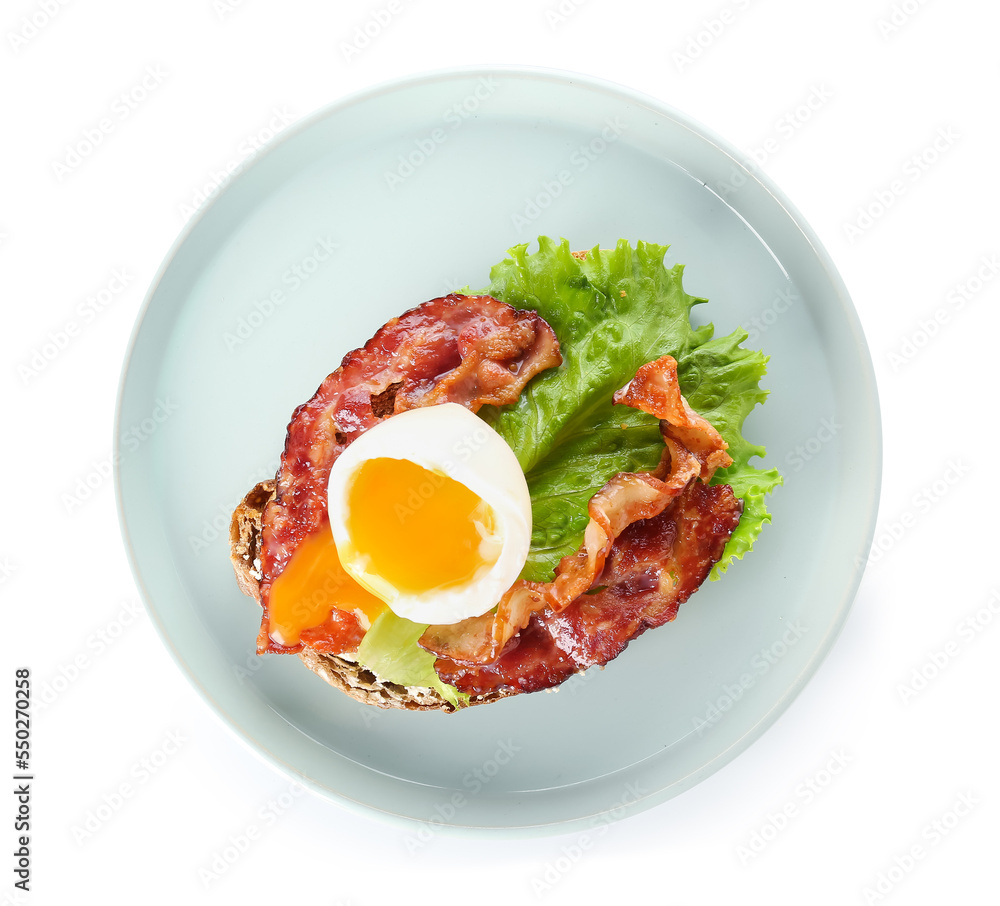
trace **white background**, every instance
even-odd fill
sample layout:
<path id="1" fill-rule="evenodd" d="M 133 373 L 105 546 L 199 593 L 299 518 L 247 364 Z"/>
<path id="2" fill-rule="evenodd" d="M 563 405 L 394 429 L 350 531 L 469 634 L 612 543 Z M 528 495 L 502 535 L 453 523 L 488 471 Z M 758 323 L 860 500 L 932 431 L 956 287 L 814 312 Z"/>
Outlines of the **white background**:
<path id="1" fill-rule="evenodd" d="M 400 0 L 381 35 L 348 56 L 344 43 L 387 2 L 187 0 L 138 4 L 117 0 L 50 4 L 9 0 L 0 11 L 0 277 L 5 514 L 0 524 L 0 596 L 7 633 L 1 677 L 11 699 L 14 667 L 31 666 L 35 691 L 61 690 L 46 708 L 35 700 L 31 895 L 13 889 L 14 798 L 0 799 L 2 903 L 304 902 L 315 904 L 578 902 L 739 903 L 997 902 L 996 847 L 1000 842 L 996 686 L 1000 649 L 1000 586 L 994 565 L 996 402 L 992 392 L 998 321 L 998 10 L 984 0 L 811 3 L 777 0 L 462 3 L 457 0 Z M 79 481 L 110 461 L 115 395 L 125 348 L 145 292 L 203 185 L 276 115 L 299 118 L 355 90 L 411 73 L 453 65 L 519 63 L 586 72 L 647 92 L 699 120 L 760 161 L 818 232 L 848 285 L 867 334 L 879 382 L 885 434 L 885 468 L 877 539 L 883 554 L 870 565 L 843 634 L 812 682 L 772 729 L 727 767 L 680 797 L 582 840 L 579 833 L 529 840 L 440 837 L 411 855 L 406 831 L 307 795 L 289 796 L 289 785 L 235 739 L 186 683 L 142 611 L 120 540 L 112 481 L 102 479 L 84 506 L 66 505 Z M 71 167 L 66 153 L 106 116 L 113 126 L 93 153 Z M 93 834 L 79 830 L 128 781 L 133 793 Z M 32 370 L 32 356 L 72 326 L 65 348 Z M 218 858 L 253 827 L 260 833 L 231 865 Z M 146 77 L 150 91 L 132 109 L 115 104 Z M 99 313 L 86 300 L 110 286 L 121 289 Z M 914 670 L 932 677 L 914 691 Z"/>

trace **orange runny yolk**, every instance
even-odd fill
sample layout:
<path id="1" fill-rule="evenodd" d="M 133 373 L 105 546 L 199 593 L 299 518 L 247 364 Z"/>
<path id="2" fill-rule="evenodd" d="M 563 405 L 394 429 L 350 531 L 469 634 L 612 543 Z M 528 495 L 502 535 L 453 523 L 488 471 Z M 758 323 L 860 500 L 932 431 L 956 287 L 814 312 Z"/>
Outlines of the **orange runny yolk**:
<path id="1" fill-rule="evenodd" d="M 364 571 L 385 581 L 403 593 L 415 594 L 460 585 L 473 579 L 480 570 L 491 567 L 500 554 L 494 510 L 466 486 L 444 474 L 424 468 L 408 460 L 377 458 L 365 461 L 356 472 L 347 496 L 347 527 L 353 548 L 352 559 L 364 563 Z M 302 540 L 283 572 L 272 582 L 268 606 L 270 632 L 277 641 L 288 646 L 297 644 L 302 630 L 324 623 L 334 607 L 357 613 L 368 626 L 387 608 L 384 602 L 345 572 L 328 524 Z"/>
<path id="2" fill-rule="evenodd" d="M 347 529 L 358 560 L 364 563 L 364 571 L 387 582 L 400 592 L 414 594 L 461 585 L 473 579 L 479 571 L 494 565 L 500 554 L 494 510 L 465 485 L 440 472 L 432 471 L 405 459 L 374 458 L 364 462 L 357 471 L 347 494 Z"/>
<path id="3" fill-rule="evenodd" d="M 343 569 L 328 523 L 305 538 L 296 549 L 286 567 L 272 584 L 268 602 L 269 632 L 276 641 L 289 647 L 298 644 L 302 630 L 323 624 L 334 608 L 362 614 L 370 624 L 385 608 L 385 603 L 360 585 Z"/>

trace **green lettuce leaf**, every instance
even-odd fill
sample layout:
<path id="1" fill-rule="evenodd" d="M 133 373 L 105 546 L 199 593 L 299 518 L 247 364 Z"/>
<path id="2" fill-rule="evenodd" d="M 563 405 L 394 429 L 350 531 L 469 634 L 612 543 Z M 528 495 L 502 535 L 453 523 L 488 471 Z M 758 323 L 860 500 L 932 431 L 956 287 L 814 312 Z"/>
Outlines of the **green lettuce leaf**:
<path id="1" fill-rule="evenodd" d="M 439 678 L 434 668 L 436 657 L 417 645 L 417 641 L 427 627 L 399 617 L 387 608 L 373 623 L 362 639 L 357 652 L 357 659 L 381 678 L 404 686 L 429 687 L 438 691 L 440 695 L 456 707 L 462 707 L 468 704 L 469 696 L 446 684 Z"/>
<path id="2" fill-rule="evenodd" d="M 744 501 L 744 516 L 714 571 L 713 578 L 748 551 L 769 516 L 763 498 L 781 479 L 775 470 L 763 471 L 748 464 L 751 456 L 763 456 L 764 448 L 750 443 L 741 434 L 744 419 L 767 395 L 758 385 L 765 372 L 766 357 L 739 345 L 748 335 L 740 329 L 725 338 L 713 339 L 713 325 L 692 328 L 689 315 L 694 305 L 707 301 L 687 294 L 682 287 L 683 266 L 664 267 L 665 245 L 620 240 L 614 249 L 593 248 L 583 262 L 572 255 L 568 242 L 539 237 L 539 251 L 529 255 L 526 244 L 512 248 L 509 257 L 492 269 L 487 293 L 516 307 L 535 310 L 552 325 L 561 343 L 564 364 L 533 379 L 515 406 L 481 413 L 512 447 L 526 475 L 532 499 L 533 521 L 532 547 L 521 578 L 548 582 L 559 559 L 579 549 L 588 520 L 587 503 L 608 478 L 620 471 L 645 471 L 655 468 L 663 449 L 656 418 L 624 406 L 613 406 L 612 394 L 632 378 L 640 366 L 668 353 L 677 360 L 681 388 L 690 405 L 718 429 L 729 445 L 733 466 L 716 474 L 714 483 L 729 483 Z"/>

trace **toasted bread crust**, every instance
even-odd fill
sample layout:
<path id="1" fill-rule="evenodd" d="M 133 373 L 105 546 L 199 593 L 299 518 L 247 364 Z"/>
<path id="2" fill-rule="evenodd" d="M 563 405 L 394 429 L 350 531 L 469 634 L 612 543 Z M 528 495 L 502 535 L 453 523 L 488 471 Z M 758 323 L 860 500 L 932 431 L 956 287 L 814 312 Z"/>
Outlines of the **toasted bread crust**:
<path id="1" fill-rule="evenodd" d="M 275 481 L 271 479 L 258 484 L 247 494 L 236 508 L 232 516 L 230 528 L 230 555 L 238 585 L 244 594 L 260 602 L 259 573 L 257 562 L 263 513 L 267 504 L 275 495 Z"/>
<path id="2" fill-rule="evenodd" d="M 305 648 L 298 654 L 302 663 L 328 683 L 361 703 L 379 707 L 421 711 L 439 710 L 452 713 L 457 709 L 434 689 L 422 687 L 408 687 L 382 680 L 347 654 L 335 655 Z M 230 555 L 238 585 L 243 593 L 260 603 L 259 570 L 259 544 L 264 510 L 275 495 L 275 480 L 258 483 L 243 499 L 233 512 L 230 528 Z M 516 694 L 516 690 L 505 690 L 470 697 L 469 705 L 486 704 Z"/>

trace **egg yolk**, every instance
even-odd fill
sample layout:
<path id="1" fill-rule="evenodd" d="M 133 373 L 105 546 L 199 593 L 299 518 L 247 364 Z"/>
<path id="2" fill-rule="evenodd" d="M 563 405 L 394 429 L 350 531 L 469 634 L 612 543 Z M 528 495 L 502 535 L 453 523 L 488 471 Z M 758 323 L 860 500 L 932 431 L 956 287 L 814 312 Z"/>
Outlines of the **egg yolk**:
<path id="1" fill-rule="evenodd" d="M 380 578 L 402 593 L 417 593 L 460 585 L 473 579 L 480 570 L 491 567 L 498 559 L 502 549 L 493 509 L 467 486 L 440 472 L 432 471 L 406 459 L 375 458 L 365 461 L 357 470 L 347 494 L 346 526 L 355 552 L 366 573 Z"/>
<path id="2" fill-rule="evenodd" d="M 334 608 L 355 613 L 367 619 L 369 625 L 387 607 L 382 601 L 359 584 L 343 569 L 329 525 L 322 528 L 306 537 L 297 547 L 285 568 L 272 584 L 268 601 L 269 630 L 272 637 L 281 644 L 291 646 L 299 644 L 301 631 L 324 623 Z"/>

